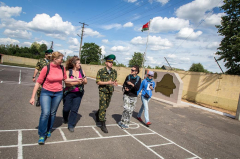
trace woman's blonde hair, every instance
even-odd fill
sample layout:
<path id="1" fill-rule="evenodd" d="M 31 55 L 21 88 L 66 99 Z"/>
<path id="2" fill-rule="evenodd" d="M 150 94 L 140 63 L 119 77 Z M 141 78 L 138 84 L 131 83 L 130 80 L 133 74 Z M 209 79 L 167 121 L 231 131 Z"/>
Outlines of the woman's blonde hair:
<path id="1" fill-rule="evenodd" d="M 52 55 L 51 60 L 53 61 L 55 57 L 57 59 L 61 57 L 62 55 L 62 57 L 65 56 L 61 53 L 57 51 L 53 52 Z"/>
<path id="2" fill-rule="evenodd" d="M 81 61 L 80 60 L 77 56 L 74 56 L 70 58 L 66 61 L 66 68 L 65 66 L 66 70 L 68 70 L 74 68 L 74 66 L 75 66 L 77 61 Z"/>

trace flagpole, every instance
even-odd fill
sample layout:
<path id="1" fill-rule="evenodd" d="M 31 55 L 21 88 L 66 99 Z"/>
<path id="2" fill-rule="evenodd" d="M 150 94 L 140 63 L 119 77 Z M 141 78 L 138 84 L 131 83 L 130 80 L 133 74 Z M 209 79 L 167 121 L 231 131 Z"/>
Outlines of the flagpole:
<path id="1" fill-rule="evenodd" d="M 151 20 L 150 18 L 149 25 L 148 34 L 147 39 L 145 53 L 144 51 L 143 57 L 142 66 L 143 70 L 142 75 L 142 79 L 144 79 L 145 68 L 144 65 L 145 58 L 148 45 L 148 39 L 150 30 Z"/>

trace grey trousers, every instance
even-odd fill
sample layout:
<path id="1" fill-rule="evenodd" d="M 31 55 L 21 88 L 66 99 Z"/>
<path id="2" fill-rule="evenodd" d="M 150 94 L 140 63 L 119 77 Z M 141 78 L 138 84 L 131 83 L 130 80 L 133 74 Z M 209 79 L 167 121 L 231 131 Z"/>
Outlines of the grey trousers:
<path id="1" fill-rule="evenodd" d="M 123 105 L 124 111 L 123 109 L 122 117 L 120 122 L 122 123 L 120 124 L 123 124 L 127 126 L 129 125 L 131 117 L 132 117 L 133 111 L 135 109 L 137 100 L 137 97 L 130 97 L 126 95 L 123 95 L 123 99 L 124 103 Z"/>

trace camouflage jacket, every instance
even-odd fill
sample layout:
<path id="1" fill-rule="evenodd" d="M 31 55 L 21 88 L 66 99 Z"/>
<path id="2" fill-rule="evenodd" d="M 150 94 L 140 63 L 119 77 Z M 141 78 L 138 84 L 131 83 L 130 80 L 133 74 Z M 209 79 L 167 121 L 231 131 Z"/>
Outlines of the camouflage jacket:
<path id="1" fill-rule="evenodd" d="M 40 61 L 37 62 L 35 69 L 36 67 L 36 70 L 37 68 L 39 75 L 44 66 L 47 66 L 49 64 L 49 60 L 45 59 L 46 58 L 42 58 L 38 60 Z"/>
<path id="2" fill-rule="evenodd" d="M 106 67 L 105 67 L 101 69 L 97 72 L 96 81 L 97 84 L 99 81 L 106 82 L 110 80 L 114 81 L 117 80 L 117 71 L 115 69 L 111 69 L 111 73 L 109 74 Z M 99 85 L 99 91 L 101 91 L 105 93 L 112 93 L 114 90 L 114 86 L 112 85 Z"/>

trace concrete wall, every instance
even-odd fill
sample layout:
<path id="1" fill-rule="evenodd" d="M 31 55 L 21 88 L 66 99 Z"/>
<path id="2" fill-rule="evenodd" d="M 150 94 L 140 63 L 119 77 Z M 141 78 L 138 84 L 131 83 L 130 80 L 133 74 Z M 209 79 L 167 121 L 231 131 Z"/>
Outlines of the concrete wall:
<path id="1" fill-rule="evenodd" d="M 3 55 L 2 58 L 2 62 L 6 62 L 19 64 L 23 64 L 28 65 L 35 66 L 38 60 L 36 59 L 27 58 L 15 56 L 5 55 Z"/>
<path id="2" fill-rule="evenodd" d="M 185 99 L 201 103 L 210 105 L 228 110 L 232 111 L 236 111 L 238 102 L 239 95 L 240 81 L 240 76 L 228 75 L 209 74 L 203 73 L 192 72 L 182 71 L 174 71 L 176 74 L 177 72 L 183 82 L 183 87 L 182 98 Z M 30 65 L 36 66 L 37 60 L 35 59 L 31 59 L 13 56 L 3 55 L 3 62 L 7 62 Z M 92 65 L 88 65 L 82 64 L 82 66 L 87 75 L 87 76 L 95 78 L 98 70 L 104 66 Z M 121 84 L 124 82 L 125 78 L 130 72 L 130 68 L 114 67 L 118 73 L 118 83 Z M 159 70 L 149 69 L 153 71 L 164 72 L 174 72 L 173 71 Z M 142 78 L 142 74 L 141 70 L 139 74 Z"/>

